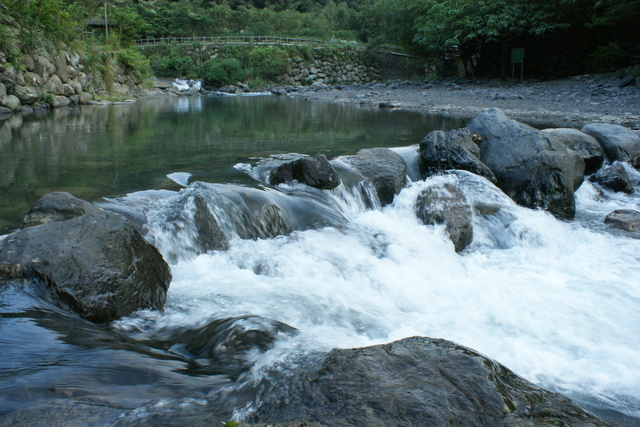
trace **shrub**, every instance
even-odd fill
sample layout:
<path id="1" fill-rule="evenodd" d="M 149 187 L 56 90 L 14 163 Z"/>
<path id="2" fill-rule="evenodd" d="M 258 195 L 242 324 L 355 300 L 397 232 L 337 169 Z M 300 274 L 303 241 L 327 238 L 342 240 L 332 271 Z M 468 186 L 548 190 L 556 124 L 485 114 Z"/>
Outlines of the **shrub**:
<path id="1" fill-rule="evenodd" d="M 248 65 L 250 69 L 250 74 L 254 77 L 259 77 L 268 80 L 273 80 L 278 76 L 286 73 L 290 63 L 289 56 L 286 51 L 278 47 L 270 46 L 256 48 L 250 51 L 247 56 Z"/>
<path id="2" fill-rule="evenodd" d="M 132 72 L 141 79 L 145 79 L 152 76 L 152 72 L 150 63 L 148 59 L 144 57 L 141 53 L 133 48 L 128 48 L 130 49 L 123 50 L 118 53 L 118 58 L 120 62 L 125 68 L 126 72 Z"/>
<path id="3" fill-rule="evenodd" d="M 222 59 L 220 58 L 215 58 L 208 61 L 199 68 L 199 76 L 203 79 L 205 83 L 212 86 L 219 87 L 245 80 L 245 73 L 240 63 L 237 59 L 231 58 Z"/>
<path id="4" fill-rule="evenodd" d="M 591 64 L 596 72 L 602 72 L 613 71 L 619 68 L 624 64 L 625 56 L 625 51 L 616 43 L 610 43 L 605 46 L 600 46 L 594 53 L 590 55 Z"/>

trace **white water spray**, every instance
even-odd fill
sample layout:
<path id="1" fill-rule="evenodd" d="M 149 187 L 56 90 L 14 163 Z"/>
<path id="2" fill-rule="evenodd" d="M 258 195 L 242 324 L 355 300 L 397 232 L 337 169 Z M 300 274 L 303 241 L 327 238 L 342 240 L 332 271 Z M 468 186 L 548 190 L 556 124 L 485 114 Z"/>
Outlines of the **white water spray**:
<path id="1" fill-rule="evenodd" d="M 547 213 L 519 207 L 487 180 L 461 171 L 414 183 L 397 195 L 394 204 L 382 209 L 366 210 L 345 191 L 334 193 L 342 214 L 349 216 L 347 225 L 300 231 L 271 239 L 244 240 L 234 237 L 229 251 L 204 254 L 177 262 L 172 268 L 174 276 L 165 313 L 158 318 L 158 324 L 197 324 L 203 319 L 255 315 L 287 323 L 301 332 L 286 345 L 311 351 L 379 344 L 414 335 L 444 338 L 475 349 L 495 359 L 535 383 L 596 405 L 603 405 L 640 418 L 640 294 L 640 241 L 587 227 L 590 221 L 561 222 Z M 444 181 L 457 185 L 476 206 L 490 206 L 493 214 L 474 217 L 474 243 L 461 254 L 456 253 L 442 226 L 424 226 L 414 217 L 415 199 L 424 188 Z M 600 203 L 635 204 L 633 196 L 614 202 L 595 201 L 591 184 L 578 191 L 578 210 Z M 274 354 L 268 352 L 262 359 L 273 361 Z"/>

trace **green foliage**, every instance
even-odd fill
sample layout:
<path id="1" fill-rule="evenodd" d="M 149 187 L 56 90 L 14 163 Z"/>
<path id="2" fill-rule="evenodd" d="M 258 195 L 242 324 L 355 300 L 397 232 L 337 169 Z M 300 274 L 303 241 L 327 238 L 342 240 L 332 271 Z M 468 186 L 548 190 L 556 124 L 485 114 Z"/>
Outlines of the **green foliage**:
<path id="1" fill-rule="evenodd" d="M 148 24 L 136 11 L 130 8 L 120 6 L 116 7 L 113 6 L 109 8 L 109 19 L 117 23 L 116 31 L 117 31 L 119 38 L 119 43 L 126 45 L 132 44 L 135 39 L 140 38 L 147 32 Z"/>
<path id="2" fill-rule="evenodd" d="M 95 43 L 97 44 L 89 44 L 86 49 L 83 56 L 83 62 L 87 65 L 88 71 L 94 74 L 107 85 L 107 89 L 111 88 L 115 82 L 116 57 L 108 52 L 110 52 L 110 46 L 103 45 Z"/>
<path id="3" fill-rule="evenodd" d="M 590 55 L 591 65 L 593 66 L 593 70 L 597 72 L 607 72 L 616 70 L 624 65 L 625 55 L 625 51 L 616 43 L 610 43 L 605 46 L 599 46 L 594 53 Z"/>
<path id="4" fill-rule="evenodd" d="M 277 76 L 284 74 L 287 70 L 291 61 L 287 52 L 278 47 L 272 46 L 266 46 L 262 47 L 258 47 L 249 51 L 247 57 L 247 65 L 251 71 L 250 74 L 251 77 L 259 77 L 266 80 L 272 80 Z"/>
<path id="5" fill-rule="evenodd" d="M 530 72 L 560 75 L 584 72 L 594 65 L 600 70 L 609 58 L 617 66 L 632 65 L 633 58 L 640 56 L 640 28 L 637 24 L 640 8 L 640 1 L 600 0 L 376 0 L 363 8 L 360 36 L 376 46 L 388 44 L 399 45 L 430 62 L 438 61 L 442 64 L 459 62 L 469 74 L 480 73 L 505 76 L 509 68 L 509 53 L 512 48 L 526 47 L 527 56 L 525 69 Z M 614 49 L 610 43 L 617 45 L 620 49 Z"/>
<path id="6" fill-rule="evenodd" d="M 54 105 L 55 101 L 53 94 L 47 93 L 43 95 L 42 96 L 41 101 L 45 104 L 49 105 L 51 107 Z"/>
<path id="7" fill-rule="evenodd" d="M 151 67 L 150 61 L 135 48 L 127 48 L 129 49 L 122 50 L 118 52 L 118 61 L 124 66 L 127 73 L 132 73 L 143 80 L 151 77 L 153 73 Z"/>
<path id="8" fill-rule="evenodd" d="M 215 58 L 208 61 L 199 68 L 199 75 L 207 84 L 219 87 L 236 83 L 245 79 L 245 73 L 240 62 L 234 58 L 223 59 Z"/>
<path id="9" fill-rule="evenodd" d="M 191 75 L 195 69 L 193 61 L 183 47 L 173 46 L 172 47 L 164 48 L 157 54 L 152 55 L 150 59 L 150 64 L 155 75 L 159 77 L 170 77 L 174 78 L 179 77 L 186 77 Z"/>

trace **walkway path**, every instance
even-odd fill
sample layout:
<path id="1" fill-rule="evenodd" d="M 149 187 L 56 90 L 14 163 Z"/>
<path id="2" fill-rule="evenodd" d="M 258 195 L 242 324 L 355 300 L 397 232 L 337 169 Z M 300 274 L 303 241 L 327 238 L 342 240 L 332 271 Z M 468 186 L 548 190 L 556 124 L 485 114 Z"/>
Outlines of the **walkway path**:
<path id="1" fill-rule="evenodd" d="M 219 36 L 217 37 L 177 37 L 167 38 L 141 39 L 135 40 L 136 47 L 142 47 L 164 45 L 271 45 L 294 46 L 306 46 L 314 48 L 320 48 L 335 47 L 339 46 L 363 49 L 364 46 L 354 41 L 334 40 L 324 40 L 270 36 Z"/>

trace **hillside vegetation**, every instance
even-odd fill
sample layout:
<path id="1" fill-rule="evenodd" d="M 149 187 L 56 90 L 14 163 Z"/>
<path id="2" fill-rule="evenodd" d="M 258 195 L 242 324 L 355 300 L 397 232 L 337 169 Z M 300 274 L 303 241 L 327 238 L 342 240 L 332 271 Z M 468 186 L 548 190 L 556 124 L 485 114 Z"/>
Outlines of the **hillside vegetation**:
<path id="1" fill-rule="evenodd" d="M 138 38 L 231 35 L 273 35 L 361 41 L 373 47 L 390 45 L 410 53 L 431 72 L 440 74 L 497 77 L 511 75 L 511 49 L 525 48 L 525 67 L 529 76 L 548 77 L 607 71 L 640 64 L 640 0 L 0 0 L 0 14 L 11 16 L 21 26 L 20 34 L 10 33 L 5 22 L 0 28 L 0 50 L 11 51 L 13 39 L 19 39 L 24 50 L 60 43 L 87 42 L 86 30 L 90 28 L 97 39 L 117 50 L 126 49 Z M 142 64 L 134 53 L 128 53 L 130 63 Z"/>

